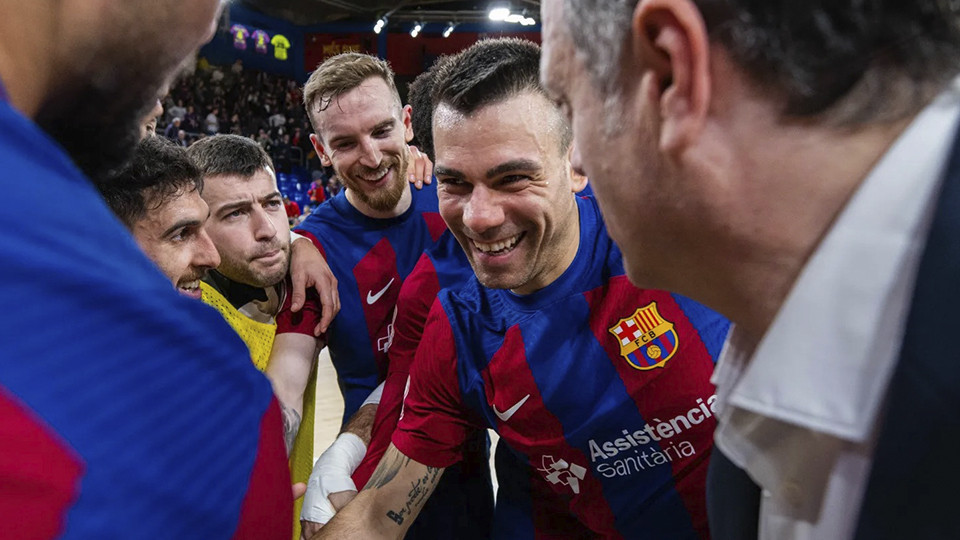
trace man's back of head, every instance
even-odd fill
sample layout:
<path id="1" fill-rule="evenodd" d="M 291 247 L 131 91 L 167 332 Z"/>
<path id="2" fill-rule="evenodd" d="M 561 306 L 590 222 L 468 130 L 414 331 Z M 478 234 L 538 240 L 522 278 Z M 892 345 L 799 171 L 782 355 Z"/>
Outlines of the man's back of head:
<path id="1" fill-rule="evenodd" d="M 854 123 L 895 118 L 915 111 L 960 70 L 960 5 L 936 0 L 884 0 L 877 2 L 846 0 L 801 5 L 787 0 L 760 3 L 743 0 L 696 0 L 696 4 L 711 39 L 722 46 L 733 62 L 756 82 L 761 90 L 780 99 L 784 115 L 814 118 L 838 106 L 831 121 L 835 123 Z M 557 0 L 564 3 L 565 20 L 598 86 L 611 89 L 618 81 L 618 65 L 638 0 Z"/>

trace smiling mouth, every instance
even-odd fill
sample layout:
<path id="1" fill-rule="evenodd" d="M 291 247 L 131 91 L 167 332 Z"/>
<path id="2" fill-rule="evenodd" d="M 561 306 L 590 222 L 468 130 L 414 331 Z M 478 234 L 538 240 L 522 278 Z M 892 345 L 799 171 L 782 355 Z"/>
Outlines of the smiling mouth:
<path id="1" fill-rule="evenodd" d="M 195 281 L 183 282 L 179 283 L 177 287 L 178 292 L 186 296 L 197 299 L 201 298 L 200 280 L 193 280 Z"/>
<path id="2" fill-rule="evenodd" d="M 379 182 L 384 179 L 387 175 L 394 167 L 390 166 L 385 168 L 381 171 L 375 171 L 371 174 L 361 175 L 357 177 L 366 182 L 371 183 L 375 183 Z"/>
<path id="3" fill-rule="evenodd" d="M 516 248 L 516 247 L 524 237 L 526 233 L 521 233 L 510 238 L 496 242 L 488 243 L 479 242 L 475 240 L 471 240 L 474 247 L 479 251 L 487 255 L 496 256 L 508 253 Z"/>

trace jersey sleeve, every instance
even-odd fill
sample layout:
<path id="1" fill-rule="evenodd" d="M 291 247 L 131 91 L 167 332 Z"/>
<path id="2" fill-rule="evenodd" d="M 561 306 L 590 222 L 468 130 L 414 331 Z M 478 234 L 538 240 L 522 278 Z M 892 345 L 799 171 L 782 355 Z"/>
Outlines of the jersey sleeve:
<path id="1" fill-rule="evenodd" d="M 288 275 L 285 284 L 284 301 L 275 319 L 277 325 L 276 334 L 296 333 L 313 336 L 315 327 L 319 324 L 322 317 L 322 306 L 318 295 L 315 289 L 309 287 L 306 292 L 306 299 L 301 309 L 297 312 L 291 311 L 292 299 L 292 283 Z M 323 335 L 319 338 L 325 341 L 327 336 Z"/>
<path id="2" fill-rule="evenodd" d="M 449 467 L 462 459 L 464 442 L 473 431 L 481 427 L 463 404 L 458 375 L 456 350 L 452 328 L 440 302 L 436 300 L 429 314 L 421 342 L 411 368 L 409 388 L 392 442 L 403 454 L 425 465 L 436 467 Z"/>
<path id="3" fill-rule="evenodd" d="M 383 392 L 374 423 L 370 445 L 362 462 L 353 475 L 356 486 L 364 486 L 388 447 L 401 415 L 405 390 L 411 367 L 432 305 L 440 288 L 435 268 L 429 256 L 424 254 L 403 284 L 398 298 L 394 340 L 388 352 L 388 371 Z"/>

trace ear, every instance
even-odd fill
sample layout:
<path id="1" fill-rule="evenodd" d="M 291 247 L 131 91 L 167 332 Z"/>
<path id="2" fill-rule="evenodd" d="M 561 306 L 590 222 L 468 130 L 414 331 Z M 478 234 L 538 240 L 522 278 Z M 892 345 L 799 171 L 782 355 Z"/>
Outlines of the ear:
<path id="1" fill-rule="evenodd" d="M 580 166 L 579 154 L 575 144 L 571 144 L 567 154 L 569 173 L 571 181 L 571 192 L 578 193 L 582 191 L 587 187 L 588 179 Z"/>
<path id="2" fill-rule="evenodd" d="M 631 52 L 645 69 L 641 83 L 643 99 L 659 110 L 661 127 L 659 144 L 662 150 L 668 153 L 676 153 L 691 145 L 701 132 L 706 121 L 710 100 L 709 41 L 705 24 L 699 10 L 691 0 L 645 0 L 638 3 L 633 15 Z"/>
<path id="3" fill-rule="evenodd" d="M 402 113 L 402 121 L 404 128 L 404 136 L 405 142 L 409 143 L 413 139 L 414 135 L 412 127 L 412 107 L 408 104 L 402 108 L 401 115 Z"/>
<path id="4" fill-rule="evenodd" d="M 323 166 L 328 167 L 332 166 L 332 162 L 330 158 L 324 149 L 322 142 L 319 137 L 315 134 L 311 132 L 309 139 L 319 158 Z"/>

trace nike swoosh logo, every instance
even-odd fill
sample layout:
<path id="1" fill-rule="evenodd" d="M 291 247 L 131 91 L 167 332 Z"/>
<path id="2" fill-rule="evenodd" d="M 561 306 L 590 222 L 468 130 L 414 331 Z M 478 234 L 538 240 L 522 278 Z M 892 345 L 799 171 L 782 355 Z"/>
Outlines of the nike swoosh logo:
<path id="1" fill-rule="evenodd" d="M 497 417 L 503 422 L 507 422 L 519 409 L 529 398 L 531 394 L 527 394 L 527 395 L 514 405 L 508 409 L 504 412 L 497 411 L 496 405 L 493 405 L 492 407 Z"/>
<path id="2" fill-rule="evenodd" d="M 395 278 L 391 278 L 391 280 L 387 283 L 385 287 L 375 294 L 372 293 L 372 291 L 368 291 L 367 297 L 367 301 L 368 305 L 371 305 L 378 301 L 386 292 L 389 288 L 393 282 Z"/>

